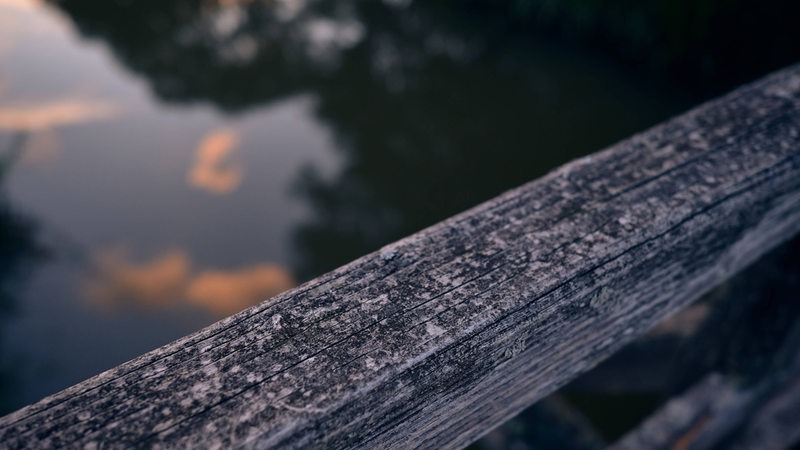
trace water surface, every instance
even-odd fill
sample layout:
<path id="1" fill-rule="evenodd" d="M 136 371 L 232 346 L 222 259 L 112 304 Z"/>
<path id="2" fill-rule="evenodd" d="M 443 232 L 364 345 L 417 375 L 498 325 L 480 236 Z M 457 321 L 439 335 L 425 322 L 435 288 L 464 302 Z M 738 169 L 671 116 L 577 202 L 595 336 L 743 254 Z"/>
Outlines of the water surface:
<path id="1" fill-rule="evenodd" d="M 477 13 L 412 1 L 157 1 L 149 2 L 0 0 L 0 223 L 2 262 L 0 277 L 0 389 L 3 412 L 20 407 L 267 298 L 385 244 L 539 176 L 559 164 L 602 147 L 686 108 L 691 100 L 679 90 L 637 78 L 601 58 L 535 39 L 524 39 Z"/>

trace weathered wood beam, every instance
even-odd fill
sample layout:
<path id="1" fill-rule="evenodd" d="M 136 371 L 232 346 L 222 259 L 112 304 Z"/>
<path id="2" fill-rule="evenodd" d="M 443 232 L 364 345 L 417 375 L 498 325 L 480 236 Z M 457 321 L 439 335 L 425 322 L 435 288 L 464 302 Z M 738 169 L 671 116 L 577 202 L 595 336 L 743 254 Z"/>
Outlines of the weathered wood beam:
<path id="1" fill-rule="evenodd" d="M 0 442 L 9 447 L 125 448 L 129 447 L 238 448 L 295 447 L 357 448 L 458 447 L 467 444 L 600 361 L 615 350 L 800 230 L 800 66 L 793 66 L 592 156 L 569 163 L 544 177 L 373 253 L 300 287 L 0 419 Z"/>

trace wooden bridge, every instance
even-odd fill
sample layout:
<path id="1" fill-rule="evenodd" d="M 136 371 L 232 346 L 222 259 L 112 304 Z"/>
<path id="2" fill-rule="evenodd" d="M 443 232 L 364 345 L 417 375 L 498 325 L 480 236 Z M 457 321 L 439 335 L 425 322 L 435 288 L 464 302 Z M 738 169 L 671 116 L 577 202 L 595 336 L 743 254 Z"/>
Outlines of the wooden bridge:
<path id="1" fill-rule="evenodd" d="M 800 65 L 794 65 L 607 149 L 560 167 L 548 175 L 368 255 L 279 296 L 0 419 L 0 443 L 7 448 L 411 448 L 457 448 L 465 446 L 592 367 L 800 231 Z M 709 448 L 736 428 L 741 445 L 756 442 L 782 448 L 800 441 L 800 348 L 793 344 L 783 367 L 745 392 L 723 376 L 713 373 L 673 400 L 615 445 L 619 448 Z"/>

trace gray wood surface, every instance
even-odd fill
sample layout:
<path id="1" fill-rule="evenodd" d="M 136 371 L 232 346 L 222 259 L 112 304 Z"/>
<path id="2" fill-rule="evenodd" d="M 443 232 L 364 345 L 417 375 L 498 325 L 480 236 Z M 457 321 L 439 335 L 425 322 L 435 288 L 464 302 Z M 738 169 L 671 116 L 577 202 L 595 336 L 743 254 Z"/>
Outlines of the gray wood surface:
<path id="1" fill-rule="evenodd" d="M 277 446 L 304 448 L 453 448 L 462 447 L 585 370 L 800 230 L 800 66 L 794 66 L 591 156 L 569 163 L 544 177 L 373 253 L 300 287 L 0 419 L 0 441 L 6 447 L 151 448 L 263 448 Z"/>

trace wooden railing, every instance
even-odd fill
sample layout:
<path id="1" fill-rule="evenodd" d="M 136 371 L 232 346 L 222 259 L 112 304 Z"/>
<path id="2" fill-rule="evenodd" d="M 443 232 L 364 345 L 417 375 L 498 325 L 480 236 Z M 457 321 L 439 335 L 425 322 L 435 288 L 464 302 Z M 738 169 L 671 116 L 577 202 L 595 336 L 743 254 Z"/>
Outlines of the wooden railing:
<path id="1" fill-rule="evenodd" d="M 130 447 L 245 448 L 459 448 L 469 443 L 601 361 L 644 332 L 800 231 L 800 64 L 774 74 L 603 151 L 565 165 L 550 174 L 384 248 L 270 300 L 0 419 L 0 443 L 10 448 L 126 448 Z"/>

